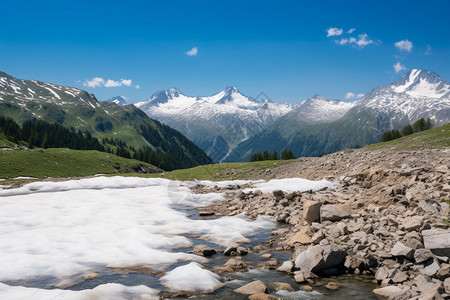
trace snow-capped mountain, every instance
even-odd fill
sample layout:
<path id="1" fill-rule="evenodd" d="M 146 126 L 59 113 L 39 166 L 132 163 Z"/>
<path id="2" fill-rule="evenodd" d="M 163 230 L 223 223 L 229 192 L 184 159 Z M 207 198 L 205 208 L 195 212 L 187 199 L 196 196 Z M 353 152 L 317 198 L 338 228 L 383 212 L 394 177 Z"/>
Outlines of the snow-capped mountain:
<path id="1" fill-rule="evenodd" d="M 316 94 L 311 98 L 302 102 L 297 108 L 285 116 L 295 117 L 298 120 L 310 124 L 316 124 L 327 123 L 335 121 L 339 119 L 345 115 L 350 109 L 356 105 L 356 102 L 346 102 L 341 100 L 335 99 L 327 99 L 321 96 Z"/>
<path id="2" fill-rule="evenodd" d="M 123 96 L 118 95 L 118 96 L 113 97 L 104 101 L 108 102 L 115 103 L 119 105 L 120 106 L 126 105 L 127 104 L 126 102 L 127 98 Z"/>
<path id="3" fill-rule="evenodd" d="M 371 109 L 375 110 L 380 114 L 384 114 L 390 118 L 392 124 L 406 120 L 413 123 L 417 119 L 430 117 L 435 123 L 435 125 L 442 125 L 450 121 L 450 85 L 437 74 L 432 71 L 413 69 L 406 73 L 393 83 L 385 86 L 377 87 L 360 100 L 357 109 L 362 110 Z"/>
<path id="4" fill-rule="evenodd" d="M 274 103 L 268 100 L 258 101 L 242 94 L 234 87 L 228 87 L 212 96 L 200 97 L 193 97 L 185 95 L 177 89 L 173 88 L 155 93 L 146 101 L 135 104 L 151 117 L 171 126 L 180 131 L 206 151 L 215 161 L 222 161 L 232 154 L 232 149 L 239 143 L 248 139 L 268 126 L 282 116 L 294 109 L 295 105 Z"/>
<path id="5" fill-rule="evenodd" d="M 326 100 L 319 96 L 314 97 L 303 102 L 294 110 L 282 117 L 267 128 L 253 137 L 237 146 L 234 151 L 239 154 L 243 161 L 247 160 L 252 153 L 267 150 L 271 151 L 291 148 L 296 156 L 318 156 L 348 148 L 361 147 L 381 140 L 381 134 L 387 130 L 398 129 L 421 118 L 431 118 L 436 126 L 442 125 L 450 122 L 450 85 L 435 73 L 430 71 L 414 69 L 406 73 L 393 83 L 383 86 L 374 89 L 359 100 L 352 103 L 348 103 L 337 100 Z"/>

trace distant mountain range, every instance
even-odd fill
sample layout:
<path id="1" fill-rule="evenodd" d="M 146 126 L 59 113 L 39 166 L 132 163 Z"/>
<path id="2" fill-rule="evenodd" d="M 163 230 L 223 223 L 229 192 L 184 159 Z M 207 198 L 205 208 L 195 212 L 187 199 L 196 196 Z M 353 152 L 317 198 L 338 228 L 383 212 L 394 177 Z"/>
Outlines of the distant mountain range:
<path id="1" fill-rule="evenodd" d="M 431 118 L 436 126 L 447 124 L 450 120 L 450 85 L 435 73 L 429 71 L 413 69 L 402 76 L 392 84 L 375 88 L 361 99 L 352 103 L 344 103 L 334 100 L 329 100 L 316 96 L 304 102 L 295 110 L 282 117 L 262 131 L 251 138 L 239 144 L 235 151 L 242 160 L 247 160 L 252 153 L 266 149 L 271 151 L 291 148 L 296 156 L 318 156 L 348 148 L 355 148 L 381 141 L 380 137 L 383 132 L 394 128 L 398 129 L 421 118 Z"/>
<path id="2" fill-rule="evenodd" d="M 450 86 L 439 75 L 430 71 L 413 69 L 391 84 L 375 88 L 358 101 L 348 102 L 327 99 L 317 95 L 296 105 L 274 103 L 267 100 L 259 101 L 241 94 L 235 87 L 229 87 L 210 97 L 189 97 L 174 88 L 164 91 L 158 91 L 147 100 L 135 104 L 150 116 L 179 130 L 203 149 L 217 162 L 247 161 L 252 153 L 266 150 L 279 152 L 284 149 L 291 148 L 296 156 L 318 156 L 348 148 L 359 147 L 380 141 L 381 133 L 387 130 L 401 127 L 420 118 L 431 118 L 437 127 L 450 121 Z"/>
<path id="3" fill-rule="evenodd" d="M 240 157 L 235 156 L 233 149 L 242 142 L 247 140 L 273 123 L 280 117 L 293 110 L 296 106 L 288 104 L 280 104 L 272 102 L 266 99 L 258 100 L 245 96 L 234 87 L 227 87 L 223 91 L 207 97 L 195 97 L 187 96 L 175 88 L 156 92 L 146 101 L 137 103 L 136 106 L 146 112 L 149 116 L 177 129 L 205 150 L 207 154 L 217 162 L 228 160 L 239 160 Z"/>
<path id="4" fill-rule="evenodd" d="M 105 138 L 120 140 L 137 149 L 146 147 L 164 154 L 169 155 L 177 167 L 189 167 L 213 162 L 200 148 L 177 131 L 155 120 L 150 119 L 145 113 L 131 104 L 120 106 L 113 102 L 97 101 L 96 97 L 83 90 L 71 87 L 61 86 L 34 80 L 24 80 L 15 78 L 0 71 L 0 115 L 11 118 L 20 123 L 32 119 L 39 119 L 49 122 L 53 122 L 79 130 L 91 132 L 94 136 L 100 139 Z"/>

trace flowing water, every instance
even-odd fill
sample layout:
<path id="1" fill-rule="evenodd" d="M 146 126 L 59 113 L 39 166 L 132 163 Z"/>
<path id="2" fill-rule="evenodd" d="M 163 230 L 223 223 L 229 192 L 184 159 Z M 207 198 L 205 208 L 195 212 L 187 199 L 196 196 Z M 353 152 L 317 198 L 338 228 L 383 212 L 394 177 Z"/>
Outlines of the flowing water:
<path id="1" fill-rule="evenodd" d="M 313 286 L 313 292 L 301 290 L 305 284 L 299 284 L 294 280 L 292 276 L 273 270 L 269 270 L 257 268 L 258 264 L 268 261 L 260 257 L 261 253 L 250 253 L 242 258 L 247 264 L 257 267 L 246 272 L 229 273 L 225 273 L 221 276 L 224 286 L 213 293 L 199 296 L 202 299 L 248 299 L 248 295 L 243 295 L 233 292 L 233 290 L 253 281 L 258 280 L 265 282 L 268 287 L 269 293 L 274 295 L 281 299 L 349 299 L 350 297 L 354 300 L 372 299 L 377 300 L 376 296 L 371 291 L 378 286 L 373 281 L 373 277 L 368 276 L 346 275 L 329 278 L 323 278 L 319 281 L 322 286 Z M 69 288 L 75 290 L 90 289 L 101 284 L 113 282 L 131 286 L 136 285 L 145 285 L 161 291 L 168 291 L 165 287 L 158 282 L 160 276 L 123 272 L 106 269 L 96 279 L 82 282 Z M 251 249 L 256 245 L 261 244 L 267 241 L 271 235 L 271 230 L 264 229 L 259 231 L 254 235 L 249 238 L 251 242 L 240 245 Z M 209 258 L 208 262 L 202 264 L 205 268 L 212 269 L 215 267 L 222 266 L 231 258 L 220 254 L 216 254 Z M 201 240 L 196 236 L 190 235 L 186 235 L 193 243 L 193 247 L 176 249 L 179 251 L 189 252 L 198 244 L 204 244 L 216 249 L 218 249 L 217 245 Z M 284 251 L 266 251 L 263 253 L 271 253 L 271 258 L 275 258 L 280 262 L 290 260 L 292 253 Z M 288 283 L 297 291 L 293 292 L 281 291 L 276 291 L 271 282 L 283 282 Z M 190 207 L 184 208 L 177 207 L 177 209 L 185 211 L 193 219 L 203 219 L 198 215 L 198 211 Z M 323 287 L 323 286 L 332 281 L 340 283 L 341 287 L 335 291 L 331 291 Z M 178 262 L 170 267 L 170 270 L 187 263 L 186 262 Z M 172 299 L 184 299 L 180 297 L 169 297 Z M 211 219 L 215 217 L 205 217 Z"/>

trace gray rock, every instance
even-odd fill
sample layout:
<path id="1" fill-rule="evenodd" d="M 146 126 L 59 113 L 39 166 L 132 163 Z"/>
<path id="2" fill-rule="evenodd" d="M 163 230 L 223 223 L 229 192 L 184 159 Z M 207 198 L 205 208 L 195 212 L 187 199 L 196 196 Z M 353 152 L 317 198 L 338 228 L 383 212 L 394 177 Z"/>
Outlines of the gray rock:
<path id="1" fill-rule="evenodd" d="M 450 278 L 446 278 L 444 281 L 444 288 L 446 293 L 450 294 Z"/>
<path id="2" fill-rule="evenodd" d="M 349 218 L 351 214 L 349 208 L 345 206 L 331 205 L 322 205 L 320 208 L 320 214 L 321 222 L 326 221 L 339 221 L 345 218 Z"/>
<path id="3" fill-rule="evenodd" d="M 404 291 L 400 288 L 396 286 L 386 286 L 386 287 L 375 289 L 373 291 L 374 294 L 381 297 L 385 297 L 387 298 L 396 294 L 403 292 Z"/>
<path id="4" fill-rule="evenodd" d="M 281 266 L 276 269 L 278 271 L 283 272 L 287 272 L 287 273 L 291 272 L 294 266 L 292 262 L 290 261 L 286 261 L 282 263 Z"/>
<path id="5" fill-rule="evenodd" d="M 430 249 L 435 255 L 442 256 L 450 257 L 450 229 L 431 229 L 427 230 L 423 230 L 422 232 L 424 243 L 425 248 Z"/>
<path id="6" fill-rule="evenodd" d="M 376 280 L 381 281 L 388 278 L 389 274 L 389 270 L 386 266 L 382 266 L 380 269 L 379 267 L 375 274 L 375 276 Z"/>
<path id="7" fill-rule="evenodd" d="M 440 270 L 437 272 L 436 277 L 440 280 L 445 280 L 445 279 L 450 277 L 450 264 L 442 264 Z"/>
<path id="8" fill-rule="evenodd" d="M 316 273 L 320 272 L 328 268 L 337 267 L 344 264 L 347 253 L 343 250 L 333 245 L 316 245 L 309 247 L 304 251 L 298 255 L 295 261 L 295 266 L 304 272 L 309 271 Z"/>
<path id="9" fill-rule="evenodd" d="M 404 219 L 403 225 L 406 231 L 413 231 L 419 229 L 422 225 L 422 220 L 416 216 L 412 216 L 414 217 L 408 217 Z"/>
<path id="10" fill-rule="evenodd" d="M 393 282 L 396 283 L 401 283 L 407 280 L 408 279 L 408 275 L 405 272 L 399 271 L 398 272 L 397 271 L 392 279 Z"/>
<path id="11" fill-rule="evenodd" d="M 212 255 L 216 254 L 216 251 L 212 248 L 206 245 L 198 245 L 194 247 L 193 252 L 195 254 L 200 255 L 206 257 L 212 256 Z"/>
<path id="12" fill-rule="evenodd" d="M 391 250 L 391 254 L 394 256 L 402 256 L 412 259 L 414 254 L 414 250 L 411 248 L 406 246 L 402 243 L 401 242 L 397 242 Z"/>
<path id="13" fill-rule="evenodd" d="M 423 200 L 419 202 L 419 207 L 426 212 L 435 213 L 439 213 L 441 208 L 440 204 L 436 201 L 431 199 L 426 199 L 428 200 Z"/>
<path id="14" fill-rule="evenodd" d="M 307 200 L 303 207 L 303 219 L 310 223 L 317 221 L 320 219 L 320 208 L 322 205 L 322 203 L 317 201 L 313 201 L 309 200 L 308 202 Z"/>
<path id="15" fill-rule="evenodd" d="M 434 257 L 433 253 L 428 249 L 416 249 L 414 253 L 414 259 L 416 263 L 422 263 Z"/>
<path id="16" fill-rule="evenodd" d="M 424 275 L 431 276 L 435 276 L 440 269 L 440 268 L 439 264 L 436 259 L 434 259 L 432 263 L 421 270 L 419 271 Z"/>
<path id="17" fill-rule="evenodd" d="M 267 292 L 267 288 L 265 284 L 260 280 L 257 280 L 243 286 L 239 288 L 234 290 L 234 291 L 238 293 L 250 295 L 258 293 L 265 293 Z"/>

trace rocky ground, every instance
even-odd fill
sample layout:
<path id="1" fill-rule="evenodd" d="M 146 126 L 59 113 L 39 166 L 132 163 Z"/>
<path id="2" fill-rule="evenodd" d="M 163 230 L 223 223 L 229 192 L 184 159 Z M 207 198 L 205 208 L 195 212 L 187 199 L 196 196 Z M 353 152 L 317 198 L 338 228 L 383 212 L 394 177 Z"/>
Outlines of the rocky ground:
<path id="1" fill-rule="evenodd" d="M 275 231 L 267 246 L 277 250 L 290 250 L 293 254 L 290 261 L 279 262 L 268 259 L 267 267 L 291 274 L 297 282 L 314 283 L 317 277 L 344 274 L 373 275 L 380 287 L 373 292 L 378 296 L 393 299 L 450 299 L 450 232 L 449 228 L 450 178 L 450 149 L 405 151 L 370 151 L 362 149 L 344 151 L 317 158 L 300 158 L 294 163 L 267 170 L 254 170 L 249 178 L 262 179 L 300 177 L 315 180 L 323 178 L 340 183 L 340 187 L 313 192 L 297 192 L 286 194 L 279 190 L 269 194 L 258 191 L 244 193 L 241 187 L 224 188 L 197 186 L 196 192 L 203 193 L 212 191 L 226 193 L 228 200 L 204 209 L 225 215 L 244 213 L 251 218 L 267 215 L 286 225 Z M 230 249 L 236 257 L 231 259 L 224 267 L 225 271 L 245 270 L 245 256 L 239 252 L 247 249 Z M 270 299 L 269 295 L 265 295 L 261 282 L 254 282 L 256 295 L 251 299 Z M 251 287 L 246 293 L 253 294 Z"/>

